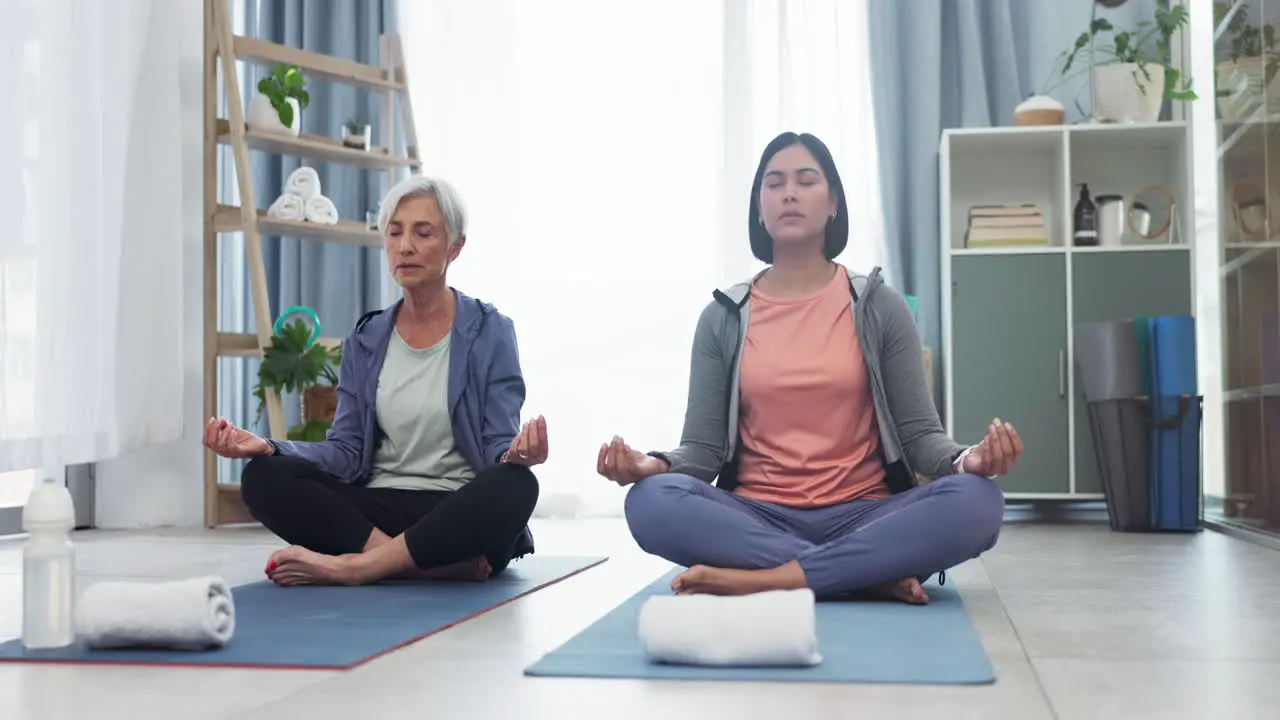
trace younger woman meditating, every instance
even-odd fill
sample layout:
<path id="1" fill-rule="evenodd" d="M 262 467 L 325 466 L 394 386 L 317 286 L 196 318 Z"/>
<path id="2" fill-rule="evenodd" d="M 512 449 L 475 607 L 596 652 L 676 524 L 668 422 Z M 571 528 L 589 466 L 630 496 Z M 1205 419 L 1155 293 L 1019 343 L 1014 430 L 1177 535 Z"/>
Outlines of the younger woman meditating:
<path id="1" fill-rule="evenodd" d="M 849 221 L 843 188 L 829 150 L 814 136 L 784 133 L 766 146 L 751 190 L 748 234 L 753 255 L 771 266 L 747 282 L 717 293 L 701 314 L 694 337 L 688 403 L 679 448 L 645 454 L 616 436 L 599 450 L 597 472 L 629 490 L 624 507 L 631 533 L 642 549 L 688 568 L 673 581 L 674 592 L 730 594 L 809 587 L 820 596 L 866 590 L 914 604 L 929 601 L 920 582 L 995 546 L 1002 520 L 1004 495 L 993 479 L 1014 467 L 1023 446 L 1013 426 L 996 418 L 979 444 L 967 448 L 952 441 L 942 428 L 924 374 L 921 345 L 905 298 L 882 282 L 878 267 L 868 276 L 853 274 L 834 261 L 847 244 Z M 939 479 L 916 486 L 916 473 Z"/>
<path id="2" fill-rule="evenodd" d="M 252 458 L 242 473 L 242 495 L 251 515 L 291 545 L 271 555 L 265 573 L 278 584 L 362 584 L 393 577 L 482 580 L 501 572 L 512 559 L 534 551 L 527 525 L 540 491 L 531 467 L 547 460 L 547 423 L 540 417 L 520 427 L 525 392 L 512 321 L 491 306 L 448 287 L 445 275 L 466 244 L 465 212 L 452 187 L 441 181 L 413 175 L 392 189 L 382 203 L 378 224 L 393 277 L 403 289 L 403 300 L 361 318 L 343 343 L 335 421 L 324 442 L 278 442 L 255 436 L 221 418 L 211 419 L 205 430 L 204 444 L 222 457 Z"/>

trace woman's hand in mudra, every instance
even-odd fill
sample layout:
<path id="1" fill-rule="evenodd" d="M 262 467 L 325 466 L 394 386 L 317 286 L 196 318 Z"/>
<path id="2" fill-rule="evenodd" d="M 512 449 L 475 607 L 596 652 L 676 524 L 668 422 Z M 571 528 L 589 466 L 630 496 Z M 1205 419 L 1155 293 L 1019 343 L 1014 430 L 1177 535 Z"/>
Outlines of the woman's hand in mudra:
<path id="1" fill-rule="evenodd" d="M 531 467 L 546 462 L 548 455 L 547 427 L 545 418 L 541 415 L 524 424 L 519 434 L 513 441 L 511 446 L 503 456 L 503 462 Z"/>
<path id="2" fill-rule="evenodd" d="M 610 443 L 601 446 L 598 456 L 597 473 L 622 487 L 633 484 L 647 477 L 666 472 L 668 467 L 666 462 L 630 447 L 621 437 L 615 436 Z"/>
<path id="3" fill-rule="evenodd" d="M 1023 454 L 1023 443 L 1013 426 L 996 418 L 989 426 L 987 434 L 980 444 L 965 457 L 962 471 L 988 477 L 1005 475 L 1015 467 Z"/>
<path id="4" fill-rule="evenodd" d="M 206 425 L 203 436 L 203 444 L 217 455 L 227 458 L 247 458 L 269 454 L 273 451 L 270 446 L 264 439 L 236 426 L 224 418 L 211 418 Z"/>

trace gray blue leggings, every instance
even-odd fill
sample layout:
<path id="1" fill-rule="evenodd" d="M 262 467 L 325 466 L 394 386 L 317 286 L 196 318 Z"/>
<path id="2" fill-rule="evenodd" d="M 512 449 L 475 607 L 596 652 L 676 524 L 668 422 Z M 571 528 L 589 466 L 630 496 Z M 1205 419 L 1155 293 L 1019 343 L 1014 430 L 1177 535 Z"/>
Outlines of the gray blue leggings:
<path id="1" fill-rule="evenodd" d="M 972 474 L 952 475 L 880 500 L 857 500 L 844 504 L 812 509 L 796 509 L 744 498 L 687 475 L 667 473 L 649 477 L 633 485 L 626 496 L 625 513 L 632 536 L 643 550 L 682 566 L 705 565 L 722 568 L 763 569 L 798 561 L 815 595 L 847 593 L 911 576 L 926 578 L 977 556 L 995 546 L 1003 517 L 1004 497 L 996 482 Z"/>

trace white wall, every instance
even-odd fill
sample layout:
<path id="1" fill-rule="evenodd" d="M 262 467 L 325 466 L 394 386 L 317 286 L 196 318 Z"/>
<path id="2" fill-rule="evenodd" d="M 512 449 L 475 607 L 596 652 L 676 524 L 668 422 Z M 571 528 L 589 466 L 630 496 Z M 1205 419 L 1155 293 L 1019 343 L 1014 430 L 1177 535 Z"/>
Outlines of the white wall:
<path id="1" fill-rule="evenodd" d="M 170 0 L 153 4 L 152 31 L 149 36 L 163 35 L 165 27 L 178 36 L 181 50 L 180 77 L 183 171 L 183 296 L 172 301 L 182 303 L 184 323 L 184 428 L 183 440 L 152 447 L 99 464 L 96 469 L 96 526 L 108 528 L 124 528 L 166 526 L 199 526 L 203 523 L 202 458 L 200 438 L 203 422 L 202 238 L 203 234 L 203 0 Z"/>

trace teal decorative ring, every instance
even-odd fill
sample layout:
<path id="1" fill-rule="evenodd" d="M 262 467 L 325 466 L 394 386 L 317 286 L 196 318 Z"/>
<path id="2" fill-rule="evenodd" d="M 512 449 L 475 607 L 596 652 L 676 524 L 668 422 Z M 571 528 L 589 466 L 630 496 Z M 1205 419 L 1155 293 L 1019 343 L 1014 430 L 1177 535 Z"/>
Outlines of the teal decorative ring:
<path id="1" fill-rule="evenodd" d="M 310 319 L 312 330 L 312 334 L 305 347 L 309 348 L 317 342 L 321 335 L 321 325 L 317 313 L 311 308 L 304 306 L 292 306 L 283 312 L 276 320 L 273 328 L 274 334 L 278 335 L 282 333 L 286 320 L 293 315 L 298 314 L 304 315 Z"/>

